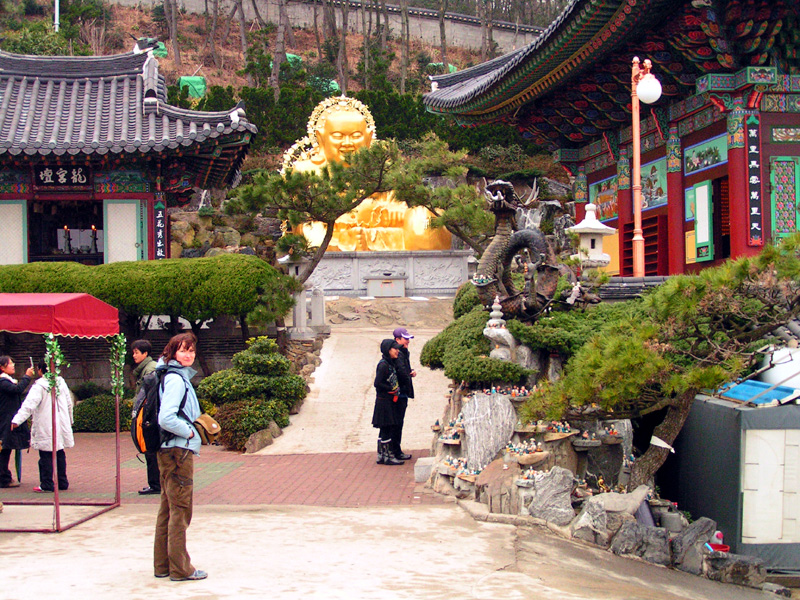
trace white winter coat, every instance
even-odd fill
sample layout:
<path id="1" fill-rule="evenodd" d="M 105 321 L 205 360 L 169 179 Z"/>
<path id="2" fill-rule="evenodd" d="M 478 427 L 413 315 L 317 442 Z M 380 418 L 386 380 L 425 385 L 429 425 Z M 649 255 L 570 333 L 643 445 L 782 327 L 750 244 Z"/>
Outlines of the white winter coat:
<path id="1" fill-rule="evenodd" d="M 52 451 L 52 414 L 51 395 L 46 377 L 40 377 L 31 387 L 24 402 L 12 420 L 13 424 L 20 425 L 33 414 L 31 433 L 31 447 L 37 450 Z M 64 379 L 58 376 L 58 390 L 56 398 L 57 450 L 73 447 L 74 443 L 72 428 L 72 421 L 73 405 L 71 393 Z"/>

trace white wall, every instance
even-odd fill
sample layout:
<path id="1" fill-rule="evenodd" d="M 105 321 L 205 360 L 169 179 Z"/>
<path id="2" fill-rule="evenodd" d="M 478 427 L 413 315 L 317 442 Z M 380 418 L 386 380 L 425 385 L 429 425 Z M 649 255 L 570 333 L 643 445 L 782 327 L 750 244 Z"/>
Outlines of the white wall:
<path id="1" fill-rule="evenodd" d="M 745 430 L 744 435 L 742 542 L 746 544 L 800 543 L 800 528 L 797 523 L 800 518 L 800 430 Z"/>
<path id="2" fill-rule="evenodd" d="M 26 201 L 0 201 L 0 224 L 2 224 L 2 237 L 0 241 L 0 265 L 22 264 L 26 262 L 27 233 L 26 228 Z"/>

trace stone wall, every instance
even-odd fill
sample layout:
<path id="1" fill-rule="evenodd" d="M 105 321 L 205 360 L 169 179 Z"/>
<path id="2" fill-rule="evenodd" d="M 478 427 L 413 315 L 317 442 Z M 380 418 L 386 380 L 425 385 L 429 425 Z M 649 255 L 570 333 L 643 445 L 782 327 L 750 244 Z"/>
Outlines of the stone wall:
<path id="1" fill-rule="evenodd" d="M 371 286 L 370 281 L 377 283 L 389 282 L 394 290 L 404 290 L 399 296 L 454 295 L 459 286 L 468 280 L 468 263 L 473 251 L 451 250 L 447 251 L 420 251 L 364 252 L 327 252 L 308 281 L 309 286 L 321 288 L 326 295 L 365 296 Z"/>
<path id="2" fill-rule="evenodd" d="M 225 253 L 239 253 L 259 256 L 272 264 L 274 257 L 274 244 L 272 237 L 280 234 L 277 219 L 254 219 L 252 223 L 245 223 L 246 217 L 201 216 L 197 211 L 178 211 L 170 210 L 170 258 L 194 258 L 214 256 Z M 239 232 L 254 229 L 243 233 Z"/>
<path id="3" fill-rule="evenodd" d="M 481 49 L 481 31 L 479 18 L 449 12 L 445 24 L 447 44 L 451 46 L 476 50 Z M 540 34 L 541 29 L 529 26 L 501 21 L 494 21 L 492 29 L 492 39 L 496 42 L 501 53 L 506 53 L 529 44 Z M 440 35 L 437 11 L 411 8 L 409 17 L 411 38 L 422 40 L 438 48 L 440 44 Z M 286 2 L 286 8 L 290 21 L 294 27 L 310 28 L 314 26 L 315 14 L 321 27 L 322 12 L 319 4 L 311 2 Z M 260 0 L 258 4 L 260 14 L 267 22 L 278 23 L 278 0 Z M 351 0 L 348 19 L 349 30 L 354 33 L 362 33 L 362 19 L 359 2 Z M 178 0 L 179 9 L 202 15 L 206 7 L 205 0 Z M 400 13 L 398 5 L 388 5 L 390 29 L 397 36 L 401 30 Z M 110 0 L 111 3 L 149 9 L 163 0 Z M 244 7 L 247 20 L 253 20 L 255 15 L 250 2 L 245 2 Z M 229 3 L 221 2 L 221 12 L 227 15 L 230 11 Z M 376 23 L 376 16 L 367 10 L 367 22 Z M 341 23 L 341 11 L 337 7 L 336 14 L 337 21 Z"/>

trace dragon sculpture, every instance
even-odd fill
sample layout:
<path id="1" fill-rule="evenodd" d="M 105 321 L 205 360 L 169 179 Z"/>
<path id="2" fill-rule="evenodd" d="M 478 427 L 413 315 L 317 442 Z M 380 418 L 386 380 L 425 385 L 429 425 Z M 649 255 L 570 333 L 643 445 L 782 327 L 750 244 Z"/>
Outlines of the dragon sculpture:
<path id="1" fill-rule="evenodd" d="M 484 186 L 489 210 L 495 214 L 495 234 L 480 259 L 472 282 L 476 287 L 480 301 L 485 306 L 490 306 L 498 299 L 504 315 L 522 320 L 533 320 L 552 302 L 562 270 L 556 263 L 555 255 L 544 234 L 538 229 L 517 229 L 516 210 L 529 208 L 532 203 L 531 197 L 524 203 L 520 201 L 511 183 L 497 179 Z M 521 262 L 525 276 L 524 289 L 518 291 L 511 280 L 511 265 L 515 258 Z"/>

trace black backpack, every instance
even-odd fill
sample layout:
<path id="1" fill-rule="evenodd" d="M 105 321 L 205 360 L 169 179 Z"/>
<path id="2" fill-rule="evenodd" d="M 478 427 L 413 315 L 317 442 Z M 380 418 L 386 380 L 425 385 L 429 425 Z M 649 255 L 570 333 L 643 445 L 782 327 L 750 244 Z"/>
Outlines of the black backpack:
<path id="1" fill-rule="evenodd" d="M 164 442 L 174 437 L 173 433 L 164 430 L 159 426 L 158 419 L 161 397 L 164 387 L 164 378 L 170 369 L 161 369 L 153 372 L 144 377 L 141 388 L 134 400 L 131 422 L 131 435 L 135 446 L 140 453 L 157 451 Z M 188 386 L 179 407 L 178 414 L 188 420 L 183 411 L 187 398 Z"/>

